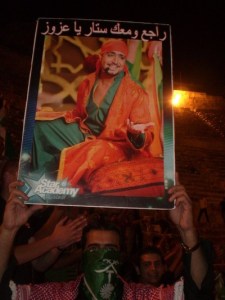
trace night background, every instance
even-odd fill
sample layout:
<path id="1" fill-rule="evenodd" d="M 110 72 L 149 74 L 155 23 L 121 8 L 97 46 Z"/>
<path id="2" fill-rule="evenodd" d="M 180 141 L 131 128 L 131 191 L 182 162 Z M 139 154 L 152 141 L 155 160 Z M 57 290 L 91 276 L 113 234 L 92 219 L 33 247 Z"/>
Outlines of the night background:
<path id="1" fill-rule="evenodd" d="M 170 24 L 172 29 L 173 67 L 174 89 L 181 88 L 203 92 L 215 95 L 225 96 L 225 15 L 223 7 L 223 1 L 185 1 L 181 0 L 173 1 L 121 1 L 95 0 L 93 1 L 65 1 L 61 2 L 51 1 L 17 1 L 5 3 L 0 12 L 1 25 L 0 34 L 0 47 L 1 51 L 8 51 L 8 62 L 6 52 L 1 58 L 0 66 L 1 76 L 1 80 L 5 80 L 3 74 L 6 67 L 15 76 L 22 76 L 20 68 L 20 61 L 16 62 L 10 59 L 10 52 L 15 51 L 23 56 L 31 57 L 33 42 L 35 31 L 35 21 L 40 17 L 60 17 L 64 18 L 69 17 L 73 18 L 118 20 L 142 22 Z"/>
<path id="2" fill-rule="evenodd" d="M 165 24 L 171 25 L 172 35 L 172 60 L 174 89 L 179 90 L 191 91 L 193 95 L 189 103 L 174 109 L 175 139 L 175 151 L 176 169 L 180 176 L 181 181 L 193 201 L 194 215 L 199 235 L 213 242 L 215 250 L 215 270 L 222 273 L 225 281 L 225 233 L 224 229 L 225 221 L 222 216 L 221 203 L 225 196 L 225 96 L 225 18 L 224 1 L 181 0 L 167 1 L 160 0 L 148 1 L 98 0 L 88 1 L 74 0 L 58 2 L 54 1 L 42 1 L 22 0 L 1 3 L 0 16 L 0 97 L 5 98 L 9 113 L 4 121 L 3 127 L 7 128 L 12 141 L 9 156 L 19 155 L 23 125 L 24 110 L 26 99 L 36 23 L 37 18 L 77 18 L 81 19 L 130 21 Z M 131 234 L 135 233 L 136 225 L 142 225 L 143 236 L 149 242 L 152 237 L 161 242 L 168 255 L 175 249 L 174 244 L 180 249 L 180 242 L 177 238 L 177 230 L 165 228 L 159 233 L 149 231 L 144 227 L 154 228 L 155 225 L 165 224 L 167 211 L 141 210 L 137 213 L 132 210 L 121 210 L 118 214 L 118 220 Z M 208 204 L 209 223 L 204 217 L 198 222 L 198 217 L 200 209 L 199 201 L 203 196 L 207 196 Z M 130 220 L 126 214 L 135 214 L 134 219 Z M 177 256 L 176 252 L 173 257 Z"/>

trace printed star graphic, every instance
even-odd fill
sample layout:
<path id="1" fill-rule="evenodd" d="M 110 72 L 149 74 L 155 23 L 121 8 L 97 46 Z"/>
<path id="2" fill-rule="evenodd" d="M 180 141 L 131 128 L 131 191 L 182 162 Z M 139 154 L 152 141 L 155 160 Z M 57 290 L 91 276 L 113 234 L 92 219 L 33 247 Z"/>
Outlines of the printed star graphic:
<path id="1" fill-rule="evenodd" d="M 28 197 L 31 197 L 36 195 L 40 196 L 44 201 L 45 199 L 45 195 L 44 193 L 40 194 L 42 193 L 37 194 L 35 193 L 34 192 L 36 188 L 41 182 L 44 178 L 45 180 L 45 174 L 44 174 L 37 180 L 35 180 L 28 177 L 24 177 L 25 185 L 25 193 L 27 193 Z"/>

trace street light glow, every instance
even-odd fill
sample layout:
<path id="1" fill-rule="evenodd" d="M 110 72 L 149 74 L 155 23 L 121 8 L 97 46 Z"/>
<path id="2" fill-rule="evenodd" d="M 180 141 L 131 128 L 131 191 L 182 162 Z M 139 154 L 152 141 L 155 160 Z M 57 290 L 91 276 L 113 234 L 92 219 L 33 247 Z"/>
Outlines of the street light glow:
<path id="1" fill-rule="evenodd" d="M 172 101 L 172 105 L 175 107 L 182 107 L 180 106 L 185 105 L 185 101 L 186 103 L 188 99 L 188 95 L 189 95 L 187 91 L 179 90 L 174 90 L 173 93 Z"/>

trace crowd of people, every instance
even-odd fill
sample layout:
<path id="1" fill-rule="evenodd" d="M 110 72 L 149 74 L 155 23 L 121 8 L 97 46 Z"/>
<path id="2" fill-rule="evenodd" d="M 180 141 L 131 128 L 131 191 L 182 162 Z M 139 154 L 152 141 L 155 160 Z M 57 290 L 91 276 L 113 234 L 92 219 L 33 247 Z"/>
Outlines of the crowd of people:
<path id="1" fill-rule="evenodd" d="M 57 208 L 53 207 L 44 222 L 29 239 L 19 245 L 14 243 L 22 228 L 29 228 L 32 218 L 43 215 L 48 208 L 37 205 L 28 206 L 23 203 L 27 199 L 27 195 L 17 188 L 24 183 L 16 180 L 9 185 L 9 195 L 5 205 L 0 234 L 0 263 L 1 293 L 5 300 L 10 299 L 144 299 L 183 299 L 185 294 L 185 299 L 213 299 L 213 285 L 212 250 L 208 242 L 200 239 L 194 225 L 192 203 L 184 188 L 177 180 L 176 185 L 169 190 L 170 201 L 176 200 L 176 208 L 169 211 L 170 219 L 177 228 L 183 245 L 183 270 L 180 279 L 175 279 L 171 271 L 167 267 L 162 254 L 157 247 L 150 247 L 140 250 L 138 257 L 138 263 L 132 262 L 139 271 L 137 278 L 127 276 L 132 267 L 126 260 L 126 248 L 124 244 L 124 237 L 118 225 L 107 217 L 96 218 L 94 214 L 89 213 L 85 210 L 77 210 L 73 212 L 74 220 L 65 215 L 65 208 Z M 39 266 L 39 271 L 45 272 L 57 262 L 60 266 L 59 259 L 72 245 L 76 245 L 75 254 L 70 257 L 71 252 L 64 257 L 64 267 L 67 259 L 67 266 L 75 262 L 79 265 L 79 271 L 68 281 L 64 276 L 64 282 L 49 282 L 45 280 L 40 283 L 34 278 L 24 278 L 23 283 L 19 283 L 14 275 L 20 265 L 31 263 L 32 270 Z M 21 278 L 25 276 L 21 270 Z"/>
<path id="2" fill-rule="evenodd" d="M 169 201 L 176 204 L 174 209 L 168 210 L 168 217 L 175 228 L 180 239 L 179 247 L 182 251 L 182 269 L 179 276 L 175 275 L 166 262 L 162 244 L 160 249 L 155 245 L 141 248 L 147 243 L 136 243 L 137 256 L 133 256 L 133 248 L 130 239 L 133 235 L 129 224 L 118 222 L 118 217 L 122 211 L 118 209 L 102 209 L 96 213 L 96 209 L 75 207 L 30 205 L 24 204 L 28 197 L 20 188 L 24 183 L 16 178 L 17 162 L 7 162 L 2 170 L 1 191 L 0 263 L 0 294 L 2 299 L 33 300 L 71 299 L 100 300 L 162 299 L 167 300 L 213 300 L 214 294 L 213 249 L 210 242 L 199 237 L 194 221 L 192 201 L 177 176 L 175 185 L 168 190 Z M 121 160 L 127 157 L 127 147 L 131 147 L 135 153 L 148 151 L 153 138 L 151 121 L 147 108 L 148 97 L 138 84 L 134 84 L 129 77 L 125 63 L 128 48 L 121 42 L 113 43 L 109 42 L 102 47 L 101 60 L 102 72 L 97 80 L 91 74 L 84 83 L 90 89 L 87 93 L 83 85 L 80 91 L 80 110 L 85 117 L 78 122 L 66 127 L 76 130 L 78 141 L 72 141 L 72 156 L 77 158 L 81 150 L 76 146 L 82 141 L 83 152 L 88 145 L 99 146 L 103 150 L 109 149 L 112 160 Z M 33 168 L 45 169 L 54 173 L 57 168 L 55 162 L 60 163 L 61 171 L 57 176 L 61 178 L 69 176 L 71 183 L 76 183 L 81 176 L 89 177 L 91 164 L 84 164 L 83 169 L 79 170 L 74 161 L 73 168 L 64 168 L 60 162 L 63 149 L 71 144 L 67 142 L 64 146 L 55 139 L 55 150 L 49 155 L 45 150 L 36 152 L 34 156 L 38 165 Z M 119 116 L 113 116 L 110 122 L 108 117 L 110 104 L 115 96 L 124 110 Z M 41 135 L 41 139 L 52 137 L 48 123 L 37 122 L 36 133 Z M 122 98 L 134 90 L 133 97 L 128 99 L 132 104 L 131 118 L 127 118 L 127 106 L 116 97 L 117 89 Z M 95 166 L 104 163 L 100 154 L 90 157 L 94 153 L 86 151 L 85 161 L 95 159 Z M 104 98 L 109 105 L 102 109 L 103 115 L 95 114 Z M 68 124 L 77 118 L 76 111 L 71 115 L 66 115 Z M 50 122 L 53 127 L 62 122 L 61 116 Z M 93 106 L 88 108 L 91 116 L 95 115 L 95 122 L 87 115 L 85 104 Z M 122 81 L 126 83 L 126 89 L 118 89 Z M 61 278 L 53 277 L 58 270 Z M 124 223 L 128 218 L 122 214 Z M 67 152 L 69 164 L 71 156 Z M 40 146 L 47 146 L 47 141 Z M 121 76 L 114 78 L 122 71 Z M 110 87 L 111 93 L 107 93 Z M 96 138 L 92 132 L 96 132 Z M 63 273 L 67 269 L 67 274 Z"/>

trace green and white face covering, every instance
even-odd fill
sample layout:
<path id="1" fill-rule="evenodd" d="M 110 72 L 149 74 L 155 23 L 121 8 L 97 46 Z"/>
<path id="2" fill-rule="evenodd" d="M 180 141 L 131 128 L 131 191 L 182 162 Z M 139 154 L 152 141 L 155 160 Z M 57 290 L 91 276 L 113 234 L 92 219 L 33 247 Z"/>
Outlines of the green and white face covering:
<path id="1" fill-rule="evenodd" d="M 86 299 L 91 300 L 117 300 L 122 298 L 122 283 L 117 276 L 121 265 L 120 260 L 120 252 L 112 248 L 96 248 L 94 249 L 86 250 L 83 255 L 83 259 L 84 279 L 82 289 Z"/>

